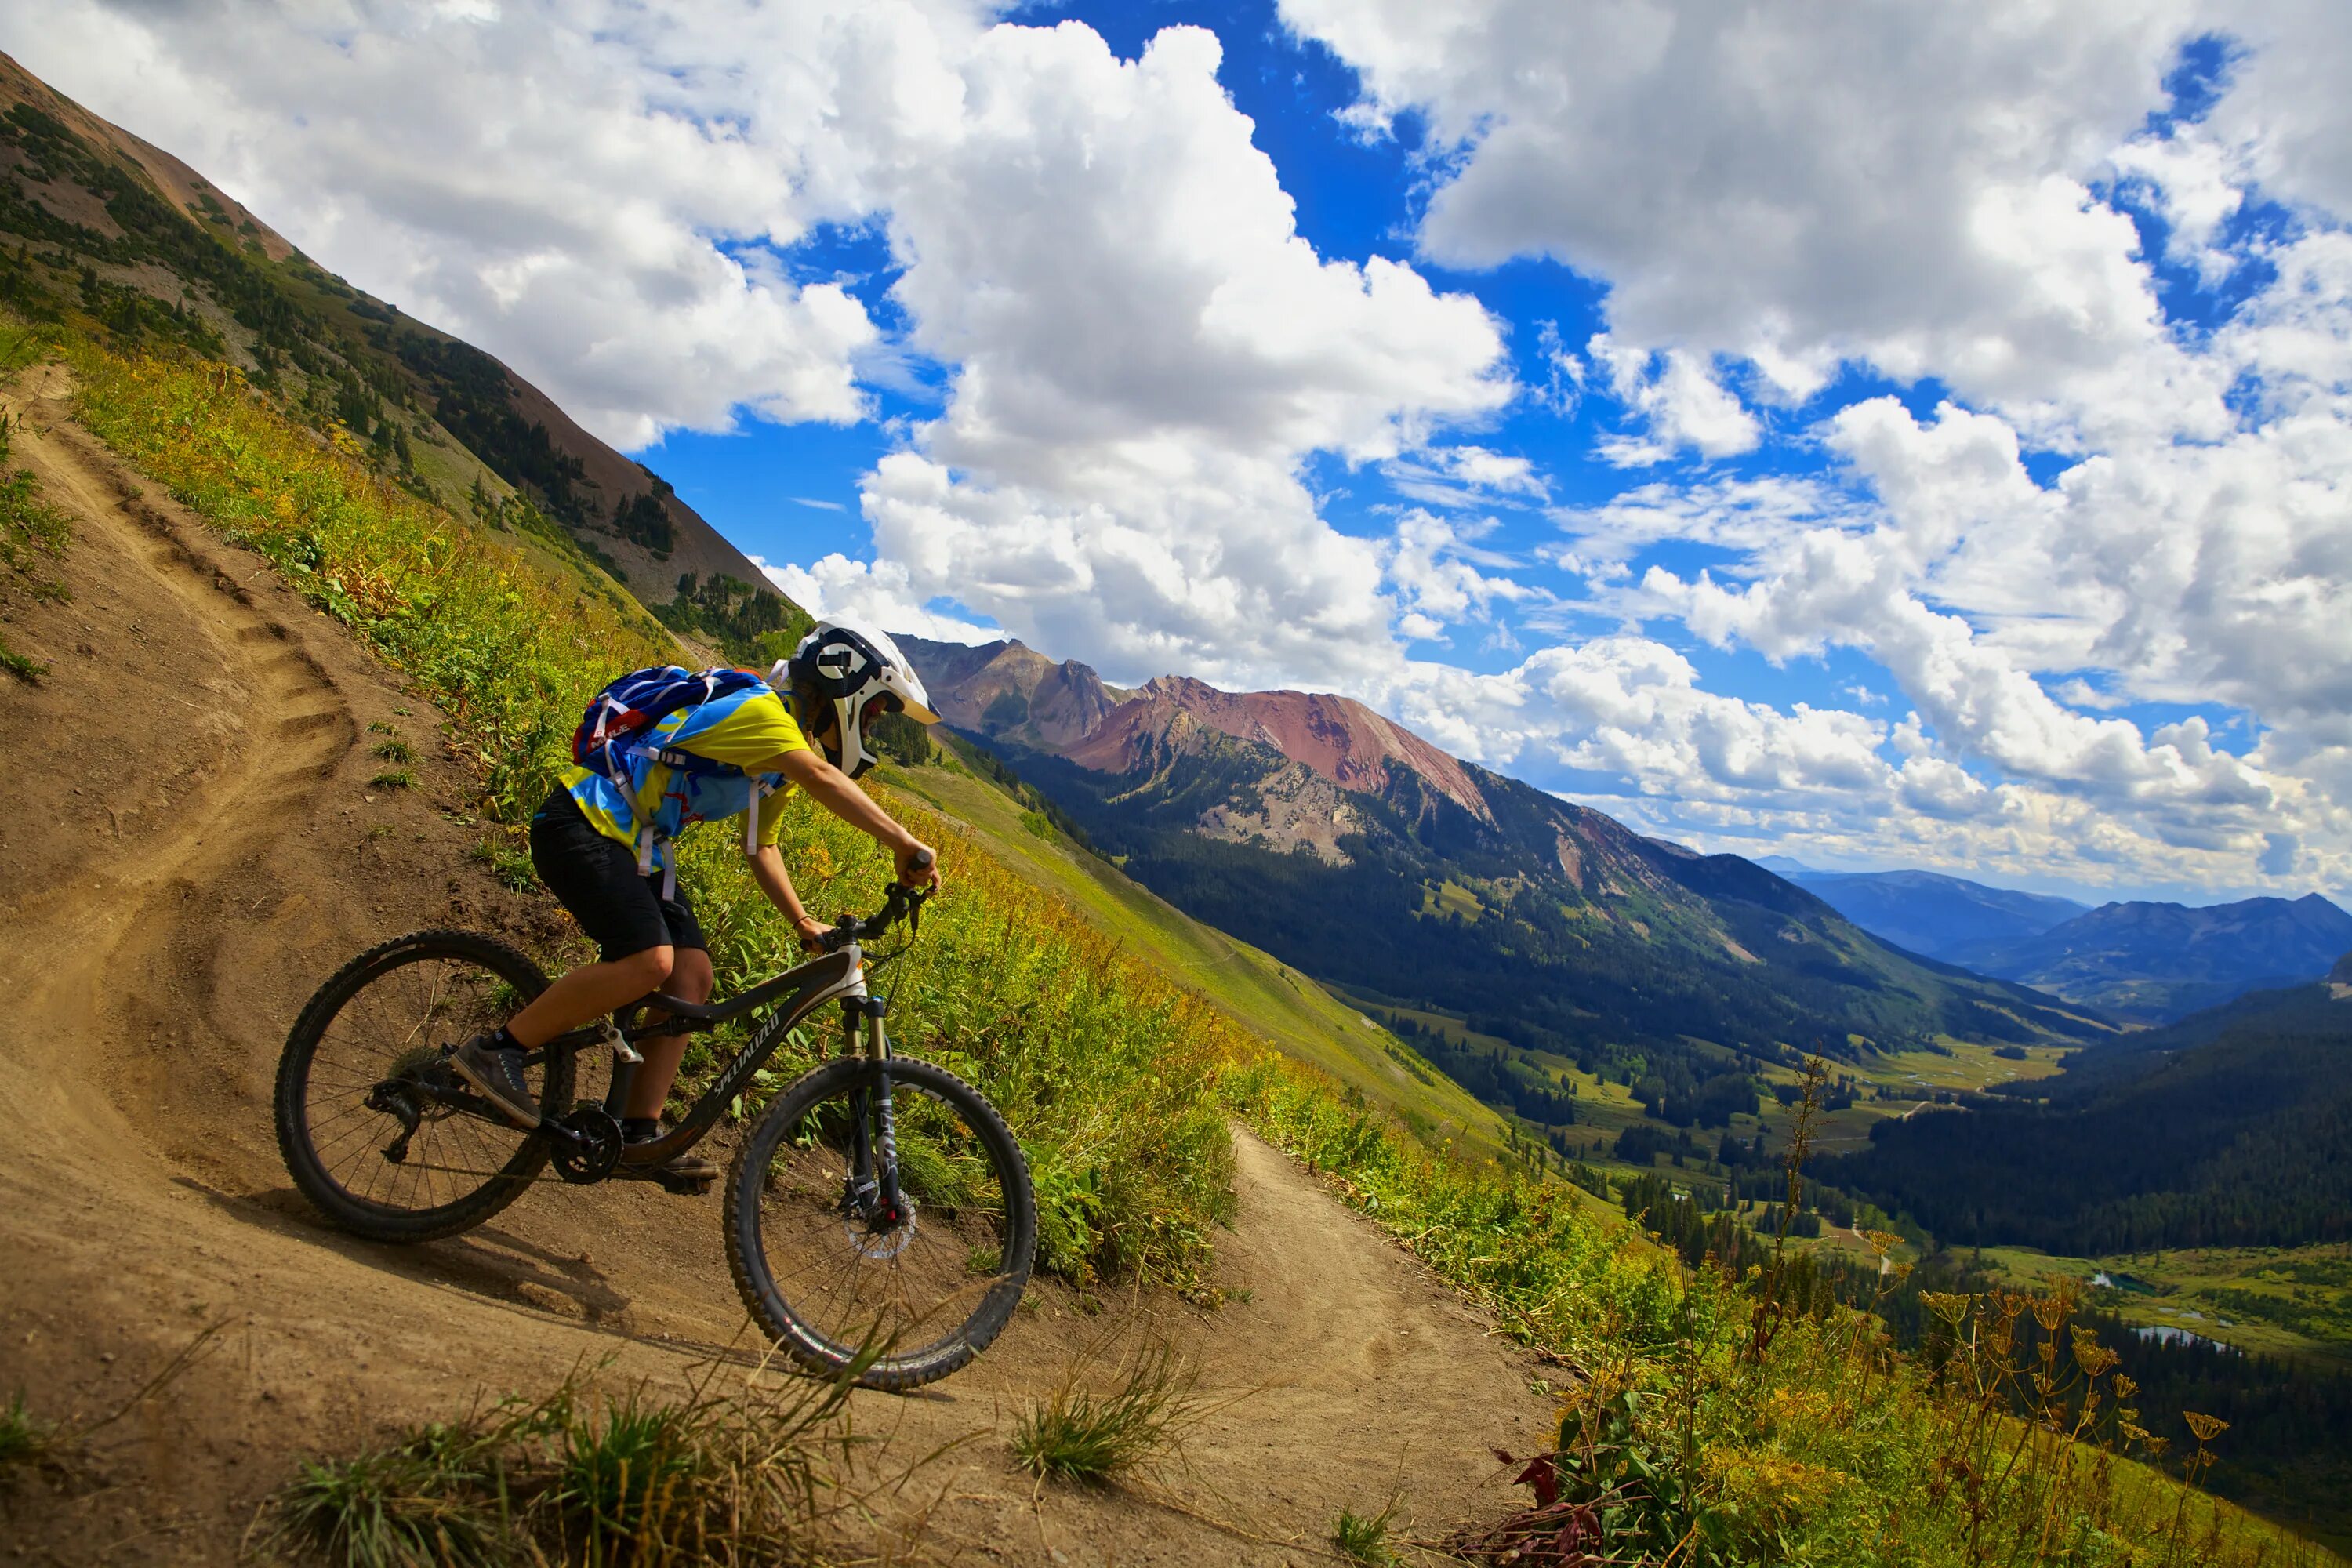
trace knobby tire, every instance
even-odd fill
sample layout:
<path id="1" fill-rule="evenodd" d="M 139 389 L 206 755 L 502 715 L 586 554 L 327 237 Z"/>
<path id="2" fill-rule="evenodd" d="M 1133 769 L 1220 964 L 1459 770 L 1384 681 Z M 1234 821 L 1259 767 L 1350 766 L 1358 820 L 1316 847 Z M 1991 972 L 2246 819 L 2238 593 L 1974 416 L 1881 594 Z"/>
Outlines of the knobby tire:
<path id="1" fill-rule="evenodd" d="M 905 1392 L 944 1377 L 971 1362 L 1002 1331 L 1020 1301 L 1033 1266 L 1036 1230 L 1034 1194 L 1025 1157 L 999 1115 L 980 1093 L 947 1069 L 912 1058 L 891 1057 L 887 1069 L 894 1084 L 914 1087 L 952 1108 L 976 1135 L 1003 1194 L 1005 1232 L 996 1274 L 976 1309 L 954 1331 L 929 1344 L 907 1351 L 886 1345 L 857 1377 L 863 1387 Z M 876 1064 L 864 1057 L 847 1057 L 814 1068 L 780 1095 L 736 1152 L 726 1191 L 724 1226 L 730 1269 L 746 1307 L 777 1346 L 810 1371 L 827 1377 L 843 1375 L 874 1347 L 830 1337 L 793 1307 L 772 1276 L 761 1234 L 761 1193 L 782 1141 L 820 1105 L 871 1082 Z"/>
<path id="2" fill-rule="evenodd" d="M 455 1235 L 479 1225 L 518 1199 L 547 1163 L 549 1150 L 543 1138 L 525 1136 L 511 1157 L 473 1191 L 445 1204 L 424 1209 L 404 1209 L 376 1204 L 351 1192 L 328 1171 L 312 1139 L 306 1092 L 318 1049 L 336 1017 L 372 983 L 410 963 L 439 959 L 488 970 L 515 989 L 522 1005 L 538 996 L 549 981 L 532 960 L 503 942 L 474 932 L 435 929 L 392 939 L 358 955 L 330 978 L 307 1003 L 286 1039 L 277 1077 L 274 1100 L 276 1127 L 282 1155 L 298 1188 L 337 1226 L 369 1240 L 415 1244 Z M 574 1066 L 571 1052 L 554 1052 L 545 1059 L 540 1098 L 543 1105 L 561 1109 L 571 1103 Z M 385 1140 L 395 1123 L 386 1116 Z"/>

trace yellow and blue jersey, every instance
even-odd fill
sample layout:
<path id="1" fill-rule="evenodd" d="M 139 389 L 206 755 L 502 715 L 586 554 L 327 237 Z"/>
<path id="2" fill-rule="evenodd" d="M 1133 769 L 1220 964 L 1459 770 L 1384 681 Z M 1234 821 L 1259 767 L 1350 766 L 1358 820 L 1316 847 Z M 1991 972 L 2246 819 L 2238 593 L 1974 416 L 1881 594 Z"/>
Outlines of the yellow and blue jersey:
<path id="1" fill-rule="evenodd" d="M 691 826 L 757 811 L 756 827 L 746 834 L 746 849 L 777 843 L 783 800 L 790 787 L 779 773 L 750 772 L 755 765 L 809 745 L 781 696 L 760 686 L 667 713 L 625 750 L 625 767 L 631 783 L 626 790 L 601 773 L 576 765 L 564 771 L 561 782 L 589 822 L 601 833 L 636 850 L 643 868 L 670 868 L 668 842 Z M 733 772 L 698 773 L 664 763 L 656 753 L 676 751 L 731 766 Z M 650 842 L 641 835 L 650 826 Z"/>

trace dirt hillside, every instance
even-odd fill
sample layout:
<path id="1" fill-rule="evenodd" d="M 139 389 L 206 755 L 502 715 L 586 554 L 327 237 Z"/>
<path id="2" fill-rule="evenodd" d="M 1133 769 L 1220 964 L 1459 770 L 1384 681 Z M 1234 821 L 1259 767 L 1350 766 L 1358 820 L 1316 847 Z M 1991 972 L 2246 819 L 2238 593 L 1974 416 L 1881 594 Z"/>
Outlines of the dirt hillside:
<path id="1" fill-rule="evenodd" d="M 19 1387 L 48 1415 L 110 1411 L 207 1327 L 222 1325 L 188 1372 L 100 1435 L 68 1476 L 0 1482 L 0 1538 L 29 1563 L 224 1563 L 298 1456 L 351 1450 L 393 1424 L 456 1414 L 479 1394 L 542 1390 L 582 1362 L 669 1387 L 742 1327 L 719 1247 L 718 1198 L 681 1199 L 646 1186 L 541 1187 L 474 1235 L 407 1250 L 359 1244 L 322 1226 L 289 1186 L 272 1140 L 267 1097 L 279 1042 L 301 999 L 348 954 L 389 934 L 435 922 L 488 926 L 548 951 L 564 933 L 552 905 L 508 893 L 468 865 L 464 779 L 444 757 L 433 715 L 334 623 L 307 608 L 257 557 L 223 544 L 70 422 L 63 371 L 37 370 L 4 401 L 28 416 L 16 451 L 74 521 L 66 605 L 27 606 L 9 626 L 14 645 L 55 668 L 39 687 L 10 686 L 0 865 L 0 981 L 16 1006 L 0 1043 L 0 1399 Z M 872 1547 L 914 1536 L 932 1559 L 1051 1564 L 1311 1563 L 1340 1505 L 1374 1509 L 1401 1490 L 1412 1532 L 1427 1538 L 1510 1500 L 1488 1449 L 1532 1445 L 1549 1413 L 1532 1365 L 1286 1158 L 1241 1135 L 1238 1225 L 1220 1241 L 1218 1280 L 1243 1297 L 1211 1313 L 1150 1297 L 1091 1312 L 1049 1283 L 976 1367 L 913 1398 L 859 1394 L 854 1419 L 904 1458 L 969 1438 L 919 1472 Z M 1243 1394 L 1192 1434 L 1185 1459 L 1136 1487 L 1086 1493 L 1034 1485 L 1011 1465 L 1003 1434 L 1086 1346 L 1172 1334 L 1215 1393 Z M 373 788 L 382 725 L 419 751 L 415 790 Z"/>

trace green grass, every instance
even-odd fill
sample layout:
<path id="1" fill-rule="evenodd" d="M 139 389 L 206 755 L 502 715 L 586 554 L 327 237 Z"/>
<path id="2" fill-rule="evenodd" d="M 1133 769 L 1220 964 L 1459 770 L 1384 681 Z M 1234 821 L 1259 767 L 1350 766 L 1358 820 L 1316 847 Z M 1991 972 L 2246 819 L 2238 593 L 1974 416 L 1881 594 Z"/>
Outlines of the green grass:
<path id="1" fill-rule="evenodd" d="M 32 1414 L 22 1393 L 13 1394 L 5 1408 L 0 1408 L 0 1477 L 18 1467 L 38 1463 L 54 1451 L 58 1439 L 58 1426 Z"/>
<path id="2" fill-rule="evenodd" d="M 1038 1477 L 1087 1484 L 1108 1482 L 1179 1447 L 1184 1431 L 1202 1412 L 1195 1374 L 1168 1344 L 1157 1343 L 1138 1352 L 1114 1371 L 1107 1389 L 1090 1390 L 1084 1382 L 1088 1369 L 1083 1360 L 1045 1399 L 1032 1404 L 1017 1419 L 1011 1443 L 1016 1462 Z"/>
<path id="3" fill-rule="evenodd" d="M 677 1399 L 657 1397 L 642 1385 L 596 1397 L 573 1376 L 541 1401 L 511 1398 L 454 1421 L 411 1427 L 389 1443 L 342 1458 L 304 1463 L 268 1504 L 267 1543 L 348 1568 L 503 1568 L 551 1563 L 648 1565 L 794 1563 L 817 1562 L 820 1526 L 838 1506 L 833 1461 L 850 1443 L 842 1412 L 854 1374 L 829 1384 L 791 1380 L 774 1390 L 751 1381 L 740 1393 L 715 1394 L 708 1382 Z"/>
<path id="4" fill-rule="evenodd" d="M 39 602 L 59 603 L 68 596 L 62 584 L 42 575 L 41 567 L 63 554 L 71 537 L 67 519 L 61 510 L 41 500 L 38 480 L 29 469 L 14 468 L 8 413 L 0 407 L 0 613 L 18 593 Z M 22 680 L 33 683 L 47 673 L 48 666 L 10 647 L 5 637 L 0 637 L 0 667 Z M 34 341 L 29 333 L 0 333 L 0 379 L 22 366 L 22 345 Z"/>
<path id="5" fill-rule="evenodd" d="M 1360 1515 L 1344 1506 L 1336 1518 L 1328 1541 L 1334 1551 L 1346 1560 L 1372 1568 L 1383 1568 L 1398 1561 L 1391 1544 L 1391 1531 L 1401 1504 L 1393 1498 L 1385 1508 L 1374 1514 Z"/>

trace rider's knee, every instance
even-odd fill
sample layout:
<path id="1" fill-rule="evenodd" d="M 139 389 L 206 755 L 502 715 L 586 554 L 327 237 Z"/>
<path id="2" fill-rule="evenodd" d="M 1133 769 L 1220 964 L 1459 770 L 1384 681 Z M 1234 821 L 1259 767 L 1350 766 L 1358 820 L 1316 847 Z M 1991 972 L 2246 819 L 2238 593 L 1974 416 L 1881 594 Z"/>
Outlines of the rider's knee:
<path id="1" fill-rule="evenodd" d="M 696 949 L 677 949 L 675 952 L 667 987 L 668 993 L 688 1001 L 699 1002 L 707 1000 L 713 987 L 714 970 L 707 952 Z"/>
<path id="2" fill-rule="evenodd" d="M 621 961 L 630 966 L 633 978 L 641 981 L 647 991 L 657 989 L 669 978 L 675 967 L 675 951 L 671 946 L 664 945 L 644 950 Z"/>

